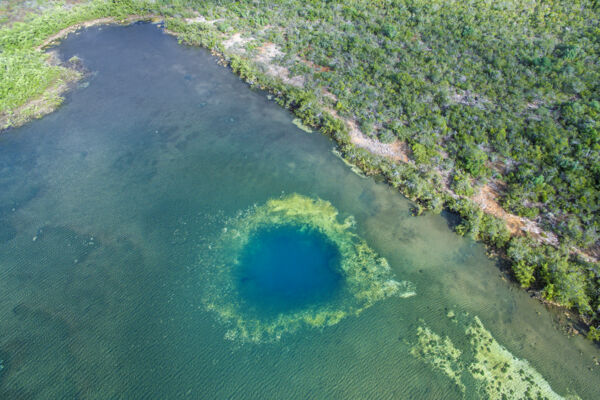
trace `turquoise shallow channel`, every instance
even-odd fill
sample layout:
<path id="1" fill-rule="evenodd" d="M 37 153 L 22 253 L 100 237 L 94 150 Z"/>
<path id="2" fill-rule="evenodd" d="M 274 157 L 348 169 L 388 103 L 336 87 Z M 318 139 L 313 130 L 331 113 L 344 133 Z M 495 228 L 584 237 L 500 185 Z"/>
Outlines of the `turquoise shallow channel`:
<path id="1" fill-rule="evenodd" d="M 91 28 L 69 36 L 57 49 L 63 60 L 77 55 L 90 72 L 55 113 L 0 135 L 0 399 L 391 399 L 600 398 L 599 349 L 580 337 L 566 337 L 555 322 L 558 316 L 505 278 L 481 246 L 452 232 L 452 215 L 411 217 L 411 203 L 385 184 L 355 174 L 333 151 L 334 143 L 321 134 L 298 129 L 292 115 L 267 98 L 265 93 L 252 90 L 203 49 L 182 46 L 152 23 Z"/>

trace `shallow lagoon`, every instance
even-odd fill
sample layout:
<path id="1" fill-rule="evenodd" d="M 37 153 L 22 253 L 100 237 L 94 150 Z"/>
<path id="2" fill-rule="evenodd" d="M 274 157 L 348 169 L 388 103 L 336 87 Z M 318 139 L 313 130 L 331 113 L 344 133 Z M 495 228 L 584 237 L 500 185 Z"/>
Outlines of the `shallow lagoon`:
<path id="1" fill-rule="evenodd" d="M 504 278 L 480 246 L 451 232 L 447 220 L 439 216 L 410 217 L 410 203 L 389 187 L 358 176 L 332 153 L 333 143 L 319 133 L 306 133 L 292 124 L 293 117 L 260 93 L 254 92 L 203 50 L 181 46 L 150 23 L 129 26 L 93 28 L 65 40 L 59 49 L 64 59 L 77 54 L 92 73 L 57 112 L 0 137 L 0 398 L 405 398 L 444 399 L 485 397 L 481 382 L 466 371 L 476 357 L 471 337 L 475 315 L 496 341 L 516 357 L 527 360 L 558 394 L 576 393 L 583 398 L 600 398 L 600 371 L 593 361 L 600 351 L 580 338 L 567 338 L 555 328 L 552 314 Z M 205 306 L 206 283 L 215 266 L 208 261 L 228 222 L 267 202 L 293 193 L 327 201 L 339 211 L 338 222 L 354 218 L 353 232 L 388 261 L 394 280 L 414 283 L 415 296 L 388 296 L 324 328 L 304 326 L 262 342 L 245 342 L 226 336 L 230 326 Z M 448 374 L 417 355 L 418 335 L 427 330 L 448 339 L 461 354 L 450 367 L 459 372 L 463 390 Z M 315 296 L 293 307 L 331 301 L 326 292 L 344 280 L 335 271 L 317 286 Z M 327 255 L 331 250 L 317 236 L 304 244 Z M 257 285 L 248 288 L 249 296 L 257 296 Z M 313 273 L 331 271 L 326 266 Z M 306 280 L 304 288 L 315 289 Z"/>

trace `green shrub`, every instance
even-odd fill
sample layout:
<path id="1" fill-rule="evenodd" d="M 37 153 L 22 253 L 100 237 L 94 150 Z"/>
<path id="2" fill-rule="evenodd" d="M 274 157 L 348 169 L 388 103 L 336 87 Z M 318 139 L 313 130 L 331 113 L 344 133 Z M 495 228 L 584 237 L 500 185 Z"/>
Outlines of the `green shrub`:
<path id="1" fill-rule="evenodd" d="M 456 170 L 456 171 L 452 177 L 451 186 L 455 193 L 462 196 L 470 197 L 474 194 L 474 190 L 471 185 L 470 178 L 460 170 Z"/>

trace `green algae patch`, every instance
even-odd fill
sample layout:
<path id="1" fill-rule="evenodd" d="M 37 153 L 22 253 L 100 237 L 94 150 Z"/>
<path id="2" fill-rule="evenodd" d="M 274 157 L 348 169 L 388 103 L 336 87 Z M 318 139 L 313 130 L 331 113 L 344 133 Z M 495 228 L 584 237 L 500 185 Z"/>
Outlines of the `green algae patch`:
<path id="1" fill-rule="evenodd" d="M 212 311 L 229 329 L 225 335 L 227 339 L 249 342 L 277 341 L 282 335 L 307 327 L 314 328 L 323 328 L 334 325 L 349 316 L 355 316 L 379 301 L 391 296 L 409 297 L 415 294 L 412 283 L 395 281 L 387 261 L 378 255 L 353 230 L 355 223 L 353 216 L 339 222 L 337 209 L 329 202 L 296 194 L 269 200 L 263 205 L 252 207 L 227 221 L 215 243 L 211 245 L 206 260 L 200 260 L 207 266 L 205 294 L 203 301 L 206 309 Z M 253 277 L 240 276 L 240 271 L 244 271 L 243 260 L 248 245 L 264 230 L 293 229 L 299 232 L 316 232 L 334 245 L 339 254 L 333 267 L 340 276 L 339 288 L 325 300 L 305 303 L 300 307 L 292 307 L 288 310 L 269 312 L 244 295 L 243 285 Z M 281 301 L 286 302 L 286 298 L 282 296 Z M 282 263 L 281 268 L 288 267 Z"/>
<path id="2" fill-rule="evenodd" d="M 310 127 L 304 124 L 303 124 L 302 120 L 298 118 L 294 118 L 291 122 L 301 130 L 308 133 L 312 133 L 313 131 Z"/>
<path id="3" fill-rule="evenodd" d="M 344 157 L 340 151 L 335 148 L 334 147 L 331 151 L 333 155 L 334 155 L 342 161 L 346 166 L 350 168 L 353 173 L 362 178 L 367 178 L 367 177 L 360 168 L 356 165 L 350 162 L 345 158 Z"/>
<path id="4" fill-rule="evenodd" d="M 482 392 L 490 399 L 518 398 L 529 399 L 561 399 L 565 398 L 554 392 L 547 381 L 525 360 L 517 358 L 495 340 L 489 331 L 485 329 L 479 318 L 475 317 L 473 323 L 465 330 L 474 352 L 475 360 L 469 367 L 469 371 L 475 379 L 482 383 Z M 567 398 L 577 398 L 568 396 Z"/>
<path id="5" fill-rule="evenodd" d="M 461 359 L 462 352 L 454 346 L 452 342 L 447 336 L 443 338 L 430 330 L 428 327 L 417 327 L 418 342 L 411 348 L 411 354 L 415 357 L 422 360 L 428 364 L 434 369 L 439 370 L 451 379 L 462 393 L 465 394 L 465 387 L 461 379 L 461 376 L 464 368 Z"/>
<path id="6" fill-rule="evenodd" d="M 553 391 L 550 385 L 539 372 L 532 367 L 527 360 L 517 358 L 498 342 L 484 326 L 476 315 L 464 331 L 468 346 L 464 353 L 455 346 L 449 337 L 442 337 L 424 326 L 417 327 L 417 341 L 411 349 L 411 354 L 426 363 L 433 369 L 441 372 L 453 381 L 463 394 L 467 398 L 472 390 L 476 390 L 477 397 L 493 400 L 508 399 L 568 399 L 572 400 L 579 399 L 578 395 L 570 394 L 563 397 Z M 468 382 L 474 382 L 476 387 L 468 387 L 464 385 Z"/>

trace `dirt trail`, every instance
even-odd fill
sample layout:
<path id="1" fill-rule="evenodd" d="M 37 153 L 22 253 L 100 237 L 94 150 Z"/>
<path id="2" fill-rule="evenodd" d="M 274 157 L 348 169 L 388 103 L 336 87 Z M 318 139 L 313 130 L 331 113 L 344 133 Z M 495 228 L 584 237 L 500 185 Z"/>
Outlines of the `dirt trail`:
<path id="1" fill-rule="evenodd" d="M 487 183 L 471 199 L 480 206 L 483 211 L 505 221 L 509 230 L 513 234 L 521 234 L 523 229 L 526 225 L 522 218 L 507 212 L 500 206 L 496 200 L 500 194 Z"/>
<path id="2" fill-rule="evenodd" d="M 355 121 L 347 118 L 340 117 L 336 110 L 329 108 L 325 108 L 329 113 L 335 117 L 345 122 L 349 132 L 351 141 L 357 147 L 365 149 L 374 154 L 377 155 L 388 158 L 396 162 L 411 163 L 411 161 L 408 155 L 408 148 L 405 142 L 397 141 L 389 144 L 383 143 L 376 139 L 370 138 L 363 134 L 358 127 Z"/>
<path id="3" fill-rule="evenodd" d="M 298 75 L 290 77 L 290 73 L 289 69 L 273 62 L 277 58 L 281 57 L 284 53 L 280 50 L 278 46 L 271 42 L 267 42 L 258 48 L 258 55 L 252 59 L 254 61 L 263 64 L 266 68 L 266 72 L 267 74 L 280 79 L 285 83 L 297 87 L 303 87 L 305 82 L 304 76 Z"/>

